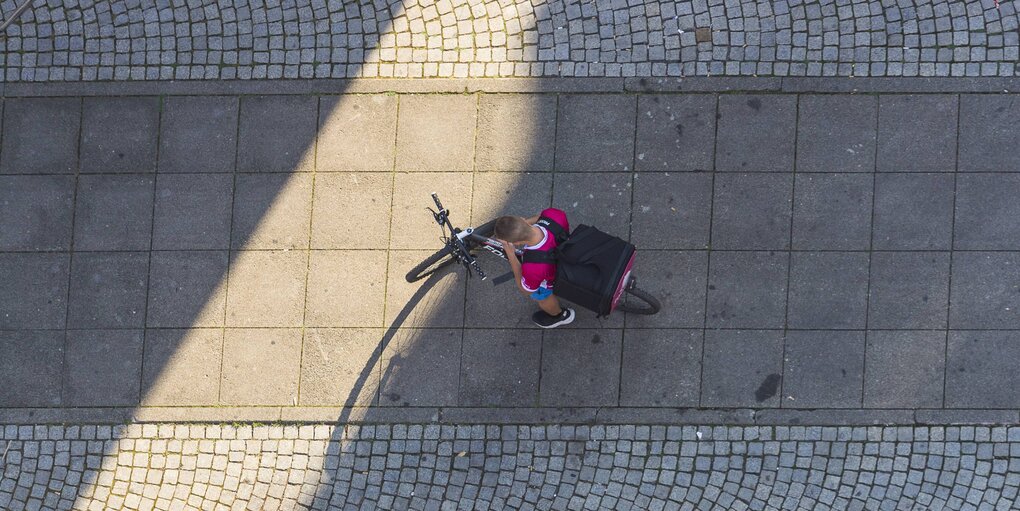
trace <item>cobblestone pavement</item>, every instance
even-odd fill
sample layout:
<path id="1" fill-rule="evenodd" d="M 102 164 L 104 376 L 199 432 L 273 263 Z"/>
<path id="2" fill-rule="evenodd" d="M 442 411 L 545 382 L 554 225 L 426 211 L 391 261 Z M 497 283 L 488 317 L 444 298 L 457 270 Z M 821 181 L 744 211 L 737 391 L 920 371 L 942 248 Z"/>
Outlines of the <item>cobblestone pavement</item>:
<path id="1" fill-rule="evenodd" d="M 257 5 L 242 1 L 206 2 L 118 0 L 50 0 L 36 5 L 0 39 L 0 62 L 6 81 L 55 81 L 365 77 L 679 76 L 731 75 L 786 76 L 1015 76 L 1019 42 L 1016 1 L 826 0 L 818 3 L 801 0 L 568 1 L 512 0 L 367 1 L 305 0 Z M 15 10 L 17 0 L 1 0 L 0 7 L 5 19 Z"/>
<path id="2" fill-rule="evenodd" d="M 1016 509 L 1020 472 L 1020 427 L 761 427 L 627 426 L 445 426 L 440 425 L 332 426 L 133 425 L 129 426 L 25 426 L 0 428 L 3 452 L 0 509 L 376 509 L 617 509 Z"/>

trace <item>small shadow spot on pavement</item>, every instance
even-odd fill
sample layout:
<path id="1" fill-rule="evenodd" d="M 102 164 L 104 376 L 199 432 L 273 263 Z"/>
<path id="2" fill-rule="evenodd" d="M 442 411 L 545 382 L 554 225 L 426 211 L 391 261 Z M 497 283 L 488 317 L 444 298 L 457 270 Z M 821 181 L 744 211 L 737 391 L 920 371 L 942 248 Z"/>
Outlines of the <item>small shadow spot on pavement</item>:
<path id="1" fill-rule="evenodd" d="M 774 373 L 768 375 L 755 392 L 756 401 L 760 403 L 776 395 L 782 377 L 778 374 Z"/>
<path id="2" fill-rule="evenodd" d="M 677 125 L 676 123 L 676 130 L 678 134 L 678 135 L 682 136 L 683 134 L 683 125 L 678 123 Z"/>
<path id="3" fill-rule="evenodd" d="M 594 335 L 591 341 L 592 344 L 597 344 L 601 343 L 601 338 L 598 334 Z"/>
<path id="4" fill-rule="evenodd" d="M 752 109 L 756 111 L 760 111 L 762 105 L 761 100 L 756 98 L 753 98 L 747 101 L 747 105 L 751 107 Z"/>

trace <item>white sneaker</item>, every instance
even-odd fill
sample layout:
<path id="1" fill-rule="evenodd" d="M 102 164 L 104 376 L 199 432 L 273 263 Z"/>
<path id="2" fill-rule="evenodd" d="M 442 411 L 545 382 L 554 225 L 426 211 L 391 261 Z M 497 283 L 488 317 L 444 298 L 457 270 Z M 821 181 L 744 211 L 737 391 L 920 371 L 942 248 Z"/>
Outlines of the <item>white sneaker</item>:
<path id="1" fill-rule="evenodd" d="M 556 316 L 553 316 L 541 310 L 534 313 L 532 317 L 535 324 L 542 328 L 549 329 L 568 324 L 574 320 L 575 316 L 574 310 L 569 308 L 563 308 L 560 314 Z"/>

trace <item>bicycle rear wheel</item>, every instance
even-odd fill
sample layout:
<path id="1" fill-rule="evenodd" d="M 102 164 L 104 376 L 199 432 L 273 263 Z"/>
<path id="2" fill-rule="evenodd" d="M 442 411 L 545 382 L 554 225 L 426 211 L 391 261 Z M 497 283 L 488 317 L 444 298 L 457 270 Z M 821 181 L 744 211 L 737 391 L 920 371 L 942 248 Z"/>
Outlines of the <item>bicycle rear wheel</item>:
<path id="1" fill-rule="evenodd" d="M 633 286 L 625 288 L 625 294 L 617 305 L 616 309 L 630 314 L 649 315 L 657 313 L 661 307 L 660 302 L 648 292 Z"/>

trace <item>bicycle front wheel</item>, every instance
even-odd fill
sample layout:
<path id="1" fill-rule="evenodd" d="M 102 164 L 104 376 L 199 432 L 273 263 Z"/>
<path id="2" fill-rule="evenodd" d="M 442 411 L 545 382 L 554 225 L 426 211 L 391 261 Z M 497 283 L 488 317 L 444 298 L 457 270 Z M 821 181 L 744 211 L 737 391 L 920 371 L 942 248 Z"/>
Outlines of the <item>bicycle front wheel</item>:
<path id="1" fill-rule="evenodd" d="M 408 272 L 405 278 L 407 282 L 412 283 L 422 279 L 451 264 L 456 260 L 453 255 L 453 249 L 449 247 L 445 247 L 427 258 Z M 482 236 L 490 237 L 493 233 L 495 220 L 491 220 L 475 228 L 474 232 Z M 465 243 L 471 253 L 475 253 L 478 247 L 474 241 L 467 239 Z"/>
<path id="2" fill-rule="evenodd" d="M 450 247 L 445 247 L 433 254 L 417 265 L 405 275 L 406 282 L 412 283 L 422 279 L 430 275 L 454 262 L 455 258 Z"/>
<path id="3" fill-rule="evenodd" d="M 617 310 L 632 314 L 647 315 L 655 314 L 660 310 L 661 306 L 660 302 L 653 296 L 649 293 L 636 287 L 631 286 L 624 289 L 626 294 L 620 301 L 617 306 Z"/>

